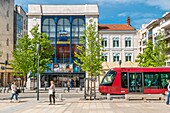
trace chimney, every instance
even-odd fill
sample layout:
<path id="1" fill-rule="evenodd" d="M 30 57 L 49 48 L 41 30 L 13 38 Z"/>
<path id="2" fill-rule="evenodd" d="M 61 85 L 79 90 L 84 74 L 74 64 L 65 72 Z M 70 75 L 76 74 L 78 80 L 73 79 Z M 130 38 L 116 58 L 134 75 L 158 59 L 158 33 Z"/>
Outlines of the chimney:
<path id="1" fill-rule="evenodd" d="M 130 25 L 130 17 L 128 17 L 127 20 L 127 24 Z"/>

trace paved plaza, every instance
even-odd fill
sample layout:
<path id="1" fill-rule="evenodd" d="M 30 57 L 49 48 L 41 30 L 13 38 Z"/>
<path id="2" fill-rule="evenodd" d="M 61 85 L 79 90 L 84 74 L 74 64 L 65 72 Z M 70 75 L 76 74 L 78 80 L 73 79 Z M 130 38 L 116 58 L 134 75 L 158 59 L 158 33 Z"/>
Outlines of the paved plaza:
<path id="1" fill-rule="evenodd" d="M 170 105 L 165 105 L 165 101 L 145 101 L 147 102 L 141 101 L 128 101 L 124 99 L 118 99 L 108 100 L 104 99 L 94 100 L 84 100 L 82 99 L 83 95 L 83 92 L 76 93 L 74 92 L 67 93 L 63 94 L 64 96 L 63 100 L 56 99 L 56 104 L 54 105 L 49 105 L 48 94 L 45 92 L 40 93 L 40 99 L 38 102 L 36 99 L 36 93 L 34 92 L 29 92 L 25 93 L 21 93 L 20 96 L 20 102 L 14 102 L 10 103 L 9 97 L 11 96 L 11 93 L 0 93 L 0 113 L 170 113 Z"/>

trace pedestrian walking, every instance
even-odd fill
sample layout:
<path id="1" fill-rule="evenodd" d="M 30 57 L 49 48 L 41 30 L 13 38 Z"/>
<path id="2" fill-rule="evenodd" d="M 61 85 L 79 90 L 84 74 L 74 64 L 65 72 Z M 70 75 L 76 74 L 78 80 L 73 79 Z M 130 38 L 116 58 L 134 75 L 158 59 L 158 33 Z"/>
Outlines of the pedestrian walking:
<path id="1" fill-rule="evenodd" d="M 68 79 L 67 83 L 68 93 L 70 90 L 70 80 Z"/>
<path id="2" fill-rule="evenodd" d="M 70 89 L 72 89 L 73 82 L 71 78 L 70 81 Z"/>
<path id="3" fill-rule="evenodd" d="M 166 81 L 168 82 L 168 88 L 167 86 L 168 91 L 167 100 L 166 99 L 166 104 L 169 105 L 170 92 L 170 80 Z"/>
<path id="4" fill-rule="evenodd" d="M 17 90 L 16 82 L 14 81 L 11 86 L 12 94 L 10 103 L 11 101 L 12 103 L 12 100 L 14 97 L 15 96 L 16 101 L 20 102 L 18 100 L 18 94 L 19 92 Z"/>
<path id="5" fill-rule="evenodd" d="M 45 88 L 45 92 L 47 90 L 47 86 L 48 82 L 46 81 L 44 82 Z"/>
<path id="6" fill-rule="evenodd" d="M 51 84 L 49 88 L 49 96 L 50 104 L 48 105 L 52 105 L 52 99 L 50 98 L 53 98 L 53 104 L 55 104 L 55 86 L 53 81 L 50 82 Z"/>

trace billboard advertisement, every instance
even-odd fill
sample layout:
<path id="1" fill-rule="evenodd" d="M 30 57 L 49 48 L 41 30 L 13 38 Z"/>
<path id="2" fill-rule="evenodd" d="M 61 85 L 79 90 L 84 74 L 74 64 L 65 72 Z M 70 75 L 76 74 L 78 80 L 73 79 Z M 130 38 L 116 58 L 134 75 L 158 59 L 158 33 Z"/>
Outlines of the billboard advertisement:
<path id="1" fill-rule="evenodd" d="M 53 71 L 56 72 L 73 72 L 73 64 L 66 64 L 56 63 L 58 64 L 53 64 Z"/>

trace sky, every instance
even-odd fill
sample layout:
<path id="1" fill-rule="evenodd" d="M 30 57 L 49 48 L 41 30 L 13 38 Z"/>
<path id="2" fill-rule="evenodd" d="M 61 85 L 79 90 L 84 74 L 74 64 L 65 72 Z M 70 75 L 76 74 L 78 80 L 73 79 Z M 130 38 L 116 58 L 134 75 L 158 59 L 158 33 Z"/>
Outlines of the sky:
<path id="1" fill-rule="evenodd" d="M 131 20 L 131 24 L 134 28 L 139 29 L 141 28 L 142 24 L 147 24 L 154 19 L 156 19 L 161 18 L 163 14 L 170 11 L 170 5 L 169 7 L 170 1 L 170 0 L 15 0 L 15 4 L 22 6 L 25 11 L 27 12 L 28 10 L 28 4 L 98 4 L 100 16 L 99 17 L 99 23 L 102 24 L 125 24 L 128 16 L 130 16 Z"/>

